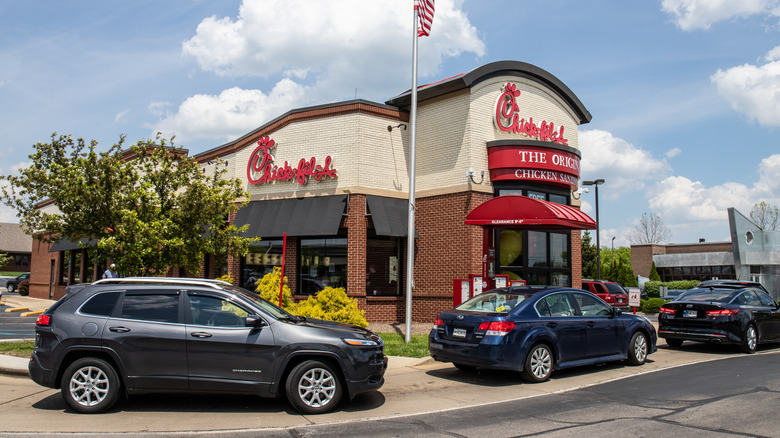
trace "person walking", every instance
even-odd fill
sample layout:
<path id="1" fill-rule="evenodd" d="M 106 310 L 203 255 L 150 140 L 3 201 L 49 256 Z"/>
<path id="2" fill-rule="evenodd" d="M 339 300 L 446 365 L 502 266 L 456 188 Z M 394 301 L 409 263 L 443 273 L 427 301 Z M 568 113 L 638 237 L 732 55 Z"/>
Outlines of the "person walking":
<path id="1" fill-rule="evenodd" d="M 103 274 L 102 277 L 103 279 L 110 278 L 118 278 L 119 276 L 116 270 L 116 266 L 113 262 Z"/>

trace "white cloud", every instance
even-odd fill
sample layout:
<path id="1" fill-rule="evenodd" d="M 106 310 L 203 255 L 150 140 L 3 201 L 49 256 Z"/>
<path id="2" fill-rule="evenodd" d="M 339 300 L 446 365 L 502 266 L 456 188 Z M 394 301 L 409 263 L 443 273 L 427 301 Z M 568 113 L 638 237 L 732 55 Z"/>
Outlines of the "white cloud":
<path id="1" fill-rule="evenodd" d="M 332 0 L 325 2 L 318 0 L 244 0 L 235 21 L 228 17 L 208 17 L 200 23 L 194 36 L 182 44 L 183 55 L 195 58 L 202 69 L 222 75 L 265 76 L 289 70 L 307 71 L 313 70 L 321 74 L 343 73 L 347 70 L 329 71 L 332 66 L 342 65 L 348 70 L 353 62 L 368 59 L 375 71 L 362 74 L 381 74 L 386 68 L 396 72 L 399 62 L 407 71 L 411 47 L 412 2 L 404 3 L 393 0 Z M 456 56 L 462 52 L 484 53 L 485 46 L 461 9 L 463 0 L 438 0 L 431 34 L 420 47 L 420 58 L 427 69 L 436 69 L 444 57 Z"/>
<path id="2" fill-rule="evenodd" d="M 675 147 L 673 148 L 668 150 L 665 154 L 666 158 L 673 158 L 680 155 L 682 152 L 681 148 Z"/>
<path id="3" fill-rule="evenodd" d="M 123 121 L 127 118 L 126 117 L 130 110 L 128 109 L 125 110 L 120 112 L 115 115 L 114 120 L 115 123 Z"/>
<path id="4" fill-rule="evenodd" d="M 719 94 L 727 100 L 735 111 L 740 112 L 766 126 L 780 126 L 780 60 L 775 60 L 780 53 L 780 45 L 768 53 L 766 59 L 770 61 L 761 66 L 747 64 L 730 68 L 724 71 L 719 69 L 710 79 L 717 88 Z"/>
<path id="5" fill-rule="evenodd" d="M 579 145 L 583 157 L 581 164 L 584 179 L 605 178 L 610 187 L 609 196 L 616 198 L 630 190 L 642 189 L 647 181 L 655 180 L 669 172 L 667 162 L 653 158 L 650 153 L 629 143 L 622 139 L 614 137 L 610 132 L 599 130 L 589 130 L 579 132 Z"/>
<path id="6" fill-rule="evenodd" d="M 199 94 L 188 98 L 180 105 L 175 113 L 169 115 L 152 127 L 153 132 L 161 132 L 165 135 L 175 134 L 177 141 L 184 143 L 192 139 L 203 138 L 226 140 L 232 140 L 259 126 L 265 121 L 281 114 L 287 110 L 302 105 L 306 92 L 306 88 L 288 79 L 282 79 L 267 96 L 258 90 L 246 90 L 236 87 L 225 90 L 218 95 Z"/>
<path id="7" fill-rule="evenodd" d="M 775 17 L 780 16 L 780 0 L 662 0 L 662 10 L 672 16 L 674 23 L 681 29 L 687 31 L 698 29 L 708 29 L 716 22 L 762 14 L 767 14 Z"/>
<path id="8" fill-rule="evenodd" d="M 150 103 L 147 107 L 148 111 L 154 115 L 158 117 L 162 116 L 166 113 L 166 109 L 171 106 L 171 102 L 161 101 L 155 101 Z"/>
<path id="9" fill-rule="evenodd" d="M 182 55 L 194 59 L 202 70 L 229 77 L 282 77 L 271 92 L 233 88 L 217 95 L 198 95 L 187 98 L 176 111 L 155 124 L 155 130 L 175 131 L 178 140 L 209 138 L 234 138 L 295 107 L 338 101 L 356 97 L 383 101 L 409 88 L 411 73 L 412 3 L 402 3 L 395 0 L 329 0 L 243 0 L 236 18 L 211 16 L 198 25 L 195 35 L 182 43 Z M 485 53 L 485 45 L 461 8 L 463 0 L 438 0 L 431 36 L 419 40 L 418 75 L 420 79 L 438 74 L 445 59 L 472 52 L 477 58 Z M 163 106 L 150 106 L 150 111 L 162 113 Z"/>
<path id="10" fill-rule="evenodd" d="M 775 205 L 780 205 L 780 154 L 776 154 L 762 160 L 758 167 L 758 180 L 750 186 L 741 183 L 729 182 L 709 187 L 698 181 L 694 181 L 682 176 L 671 176 L 659 182 L 651 189 L 649 203 L 651 210 L 662 215 L 666 223 L 695 224 L 705 226 L 726 221 L 727 208 L 734 207 L 747 214 L 755 203 L 762 201 Z"/>

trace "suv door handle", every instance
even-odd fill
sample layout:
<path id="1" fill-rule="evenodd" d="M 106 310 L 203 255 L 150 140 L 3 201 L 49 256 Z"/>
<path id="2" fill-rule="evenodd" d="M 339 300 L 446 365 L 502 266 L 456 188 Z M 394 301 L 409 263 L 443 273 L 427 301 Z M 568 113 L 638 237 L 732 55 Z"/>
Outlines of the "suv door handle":
<path id="1" fill-rule="evenodd" d="M 195 332 L 191 333 L 192 338 L 193 337 L 200 338 L 208 338 L 213 336 L 209 333 L 203 332 Z"/>
<path id="2" fill-rule="evenodd" d="M 586 324 L 586 326 L 590 328 L 595 326 L 595 322 L 593 321 L 588 321 Z"/>
<path id="3" fill-rule="evenodd" d="M 113 332 L 124 333 L 129 332 L 130 330 L 129 328 L 125 327 L 110 327 L 109 330 Z"/>
<path id="4" fill-rule="evenodd" d="M 558 325 L 558 323 L 554 322 L 551 322 L 547 323 L 547 326 L 551 328 L 556 328 Z"/>

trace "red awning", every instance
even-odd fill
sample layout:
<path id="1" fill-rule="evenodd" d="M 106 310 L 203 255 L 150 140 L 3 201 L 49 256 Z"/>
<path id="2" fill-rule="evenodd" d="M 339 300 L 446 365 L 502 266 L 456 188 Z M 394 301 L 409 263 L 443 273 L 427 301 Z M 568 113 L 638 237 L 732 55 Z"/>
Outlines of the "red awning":
<path id="1" fill-rule="evenodd" d="M 550 229 L 554 230 L 569 229 L 596 229 L 596 222 L 586 214 L 574 207 L 517 195 L 505 195 L 493 198 L 481 204 L 468 214 L 465 223 L 469 225 L 490 226 L 503 228 L 526 229 Z"/>

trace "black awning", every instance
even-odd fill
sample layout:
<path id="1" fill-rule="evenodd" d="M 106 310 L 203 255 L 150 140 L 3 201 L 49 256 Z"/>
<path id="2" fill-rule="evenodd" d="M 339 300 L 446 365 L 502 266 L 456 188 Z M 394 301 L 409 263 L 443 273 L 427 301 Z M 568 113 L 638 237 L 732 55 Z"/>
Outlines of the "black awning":
<path id="1" fill-rule="evenodd" d="M 56 252 L 95 247 L 97 245 L 98 239 L 81 238 L 77 241 L 66 239 L 61 239 L 53 243 L 53 244 L 49 250 L 49 252 Z"/>
<path id="2" fill-rule="evenodd" d="M 400 199 L 367 195 L 366 198 L 368 206 L 377 235 L 383 236 L 406 237 L 408 234 L 408 199 Z"/>
<path id="3" fill-rule="evenodd" d="M 239 227 L 249 224 L 248 230 L 241 235 L 245 237 L 253 237 L 257 236 L 264 238 L 281 237 L 285 232 L 289 236 L 329 236 L 337 234 L 347 201 L 347 195 L 336 195 L 309 198 L 260 201 L 254 201 L 239 209 L 234 220 L 234 224 Z"/>

